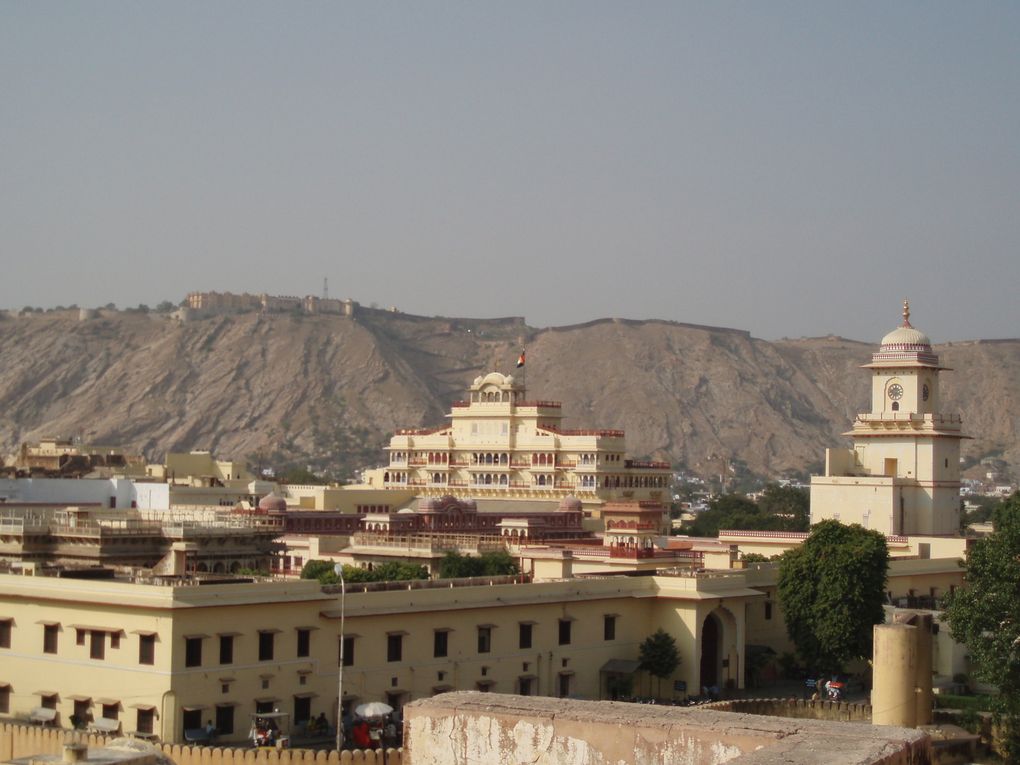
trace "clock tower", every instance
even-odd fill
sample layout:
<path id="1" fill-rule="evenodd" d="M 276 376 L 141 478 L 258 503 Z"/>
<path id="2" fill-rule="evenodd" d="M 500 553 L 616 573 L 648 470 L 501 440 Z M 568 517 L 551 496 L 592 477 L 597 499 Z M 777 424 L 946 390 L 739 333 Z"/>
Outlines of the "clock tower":
<path id="1" fill-rule="evenodd" d="M 959 509 L 961 422 L 960 415 L 940 412 L 939 373 L 945 371 L 931 347 L 930 338 L 910 324 L 909 304 L 904 300 L 903 323 L 883 338 L 880 349 L 864 367 L 872 372 L 871 412 L 858 414 L 851 430 L 845 434 L 853 439 L 852 449 L 827 449 L 825 475 L 811 477 L 811 523 L 833 517 L 845 523 L 858 523 L 891 535 L 954 535 L 958 533 Z"/>

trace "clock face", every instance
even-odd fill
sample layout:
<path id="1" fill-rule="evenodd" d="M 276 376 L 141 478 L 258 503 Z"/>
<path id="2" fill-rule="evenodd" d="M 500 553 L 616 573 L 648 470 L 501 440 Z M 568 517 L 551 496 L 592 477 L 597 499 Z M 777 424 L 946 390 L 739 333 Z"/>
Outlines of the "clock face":
<path id="1" fill-rule="evenodd" d="M 924 384 L 922 388 L 922 399 L 925 401 L 929 400 L 930 392 L 928 385 Z"/>
<path id="2" fill-rule="evenodd" d="M 903 389 L 901 385 L 897 384 L 892 384 L 888 389 L 888 395 L 891 400 L 896 401 L 902 398 L 903 393 Z"/>

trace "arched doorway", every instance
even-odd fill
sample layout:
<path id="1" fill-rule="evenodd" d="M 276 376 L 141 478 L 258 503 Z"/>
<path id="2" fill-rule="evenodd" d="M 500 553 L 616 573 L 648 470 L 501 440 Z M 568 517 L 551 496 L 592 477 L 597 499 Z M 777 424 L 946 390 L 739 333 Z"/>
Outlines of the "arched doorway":
<path id="1" fill-rule="evenodd" d="M 700 672 L 700 684 L 702 688 L 719 687 L 720 662 L 722 635 L 722 626 L 716 614 L 710 613 L 705 619 L 702 629 Z"/>

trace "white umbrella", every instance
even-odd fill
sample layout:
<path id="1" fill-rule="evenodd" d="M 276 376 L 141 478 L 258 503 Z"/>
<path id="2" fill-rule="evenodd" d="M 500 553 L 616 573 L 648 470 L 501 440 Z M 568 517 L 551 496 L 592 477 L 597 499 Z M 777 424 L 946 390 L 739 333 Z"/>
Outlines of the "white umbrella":
<path id="1" fill-rule="evenodd" d="M 383 702 L 376 701 L 358 705 L 355 709 L 355 714 L 361 717 L 366 718 L 382 717 L 393 712 L 393 708 L 389 705 Z"/>

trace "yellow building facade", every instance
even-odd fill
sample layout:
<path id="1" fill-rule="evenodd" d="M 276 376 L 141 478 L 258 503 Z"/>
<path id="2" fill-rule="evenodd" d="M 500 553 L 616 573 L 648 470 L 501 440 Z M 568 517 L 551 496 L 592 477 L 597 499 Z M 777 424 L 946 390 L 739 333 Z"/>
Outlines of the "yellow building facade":
<path id="1" fill-rule="evenodd" d="M 0 714 L 25 719 L 40 707 L 56 710 L 55 724 L 70 728 L 73 716 L 84 724 L 111 726 L 123 733 L 138 731 L 167 742 L 184 741 L 187 732 L 212 721 L 224 742 L 244 740 L 251 713 L 273 709 L 289 712 L 298 720 L 336 713 L 341 597 L 311 581 L 197 584 L 193 581 L 168 584 L 0 575 Z M 585 698 L 654 693 L 672 697 L 678 680 L 693 694 L 702 684 L 742 686 L 746 605 L 763 595 L 747 586 L 743 572 L 685 573 L 666 575 L 451 587 L 448 583 L 411 589 L 351 592 L 343 599 L 345 644 L 343 684 L 345 705 L 380 699 L 395 706 L 447 690 L 462 689 Z M 637 670 L 638 645 L 660 626 L 675 637 L 681 658 L 679 669 L 658 686 Z"/>

